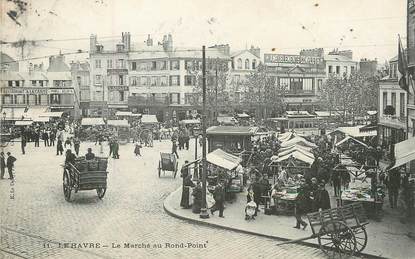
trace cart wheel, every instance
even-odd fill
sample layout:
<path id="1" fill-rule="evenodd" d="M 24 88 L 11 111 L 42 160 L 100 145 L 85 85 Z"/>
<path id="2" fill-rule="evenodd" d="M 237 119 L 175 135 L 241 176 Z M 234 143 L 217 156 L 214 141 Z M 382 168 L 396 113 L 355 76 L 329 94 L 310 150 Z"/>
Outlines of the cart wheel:
<path id="1" fill-rule="evenodd" d="M 318 236 L 318 240 L 321 250 L 325 253 L 331 258 L 337 258 L 342 257 L 342 255 L 352 256 L 356 250 L 356 239 L 353 230 L 348 227 L 345 223 L 338 221 L 332 221 L 324 224 L 320 230 Z"/>
<path id="2" fill-rule="evenodd" d="M 161 161 L 159 161 L 158 172 L 159 179 L 161 176 Z"/>
<path id="3" fill-rule="evenodd" d="M 361 226 L 363 227 L 353 229 L 356 241 L 356 250 L 354 250 L 358 253 L 362 252 L 365 248 L 367 244 L 367 233 L 365 229 L 365 226 Z"/>
<path id="4" fill-rule="evenodd" d="M 104 196 L 106 192 L 106 188 L 100 188 L 96 189 L 97 194 L 99 199 L 102 199 Z"/>
<path id="5" fill-rule="evenodd" d="M 65 200 L 69 202 L 72 200 L 70 200 L 71 196 L 72 188 L 71 180 L 70 179 L 69 174 L 65 169 L 63 177 L 63 189 Z"/>

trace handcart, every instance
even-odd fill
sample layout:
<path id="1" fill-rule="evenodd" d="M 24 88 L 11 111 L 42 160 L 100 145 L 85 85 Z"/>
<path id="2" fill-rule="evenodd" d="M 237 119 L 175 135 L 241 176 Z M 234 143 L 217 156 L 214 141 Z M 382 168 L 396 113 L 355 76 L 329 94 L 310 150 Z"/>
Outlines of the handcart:
<path id="1" fill-rule="evenodd" d="M 99 199 L 103 198 L 106 192 L 107 186 L 107 158 L 97 158 L 93 160 L 77 160 L 74 164 L 70 163 L 66 163 L 64 166 L 63 179 L 63 190 L 64 196 L 66 201 L 71 202 L 72 190 L 76 193 L 79 191 L 90 190 L 96 190 Z"/>
<path id="2" fill-rule="evenodd" d="M 361 203 L 353 203 L 345 206 L 307 214 L 308 219 L 313 233 L 311 236 L 295 240 L 292 240 L 277 244 L 278 245 L 293 243 L 297 243 L 301 241 L 317 238 L 321 250 L 332 258 L 340 257 L 343 255 L 351 256 L 355 254 L 363 251 L 367 244 L 367 234 L 365 226 L 369 223 L 363 206 Z"/>
<path id="3" fill-rule="evenodd" d="M 165 173 L 165 171 L 171 171 L 173 172 L 173 176 L 175 179 L 178 169 L 178 162 L 176 158 L 175 154 L 167 153 L 160 153 L 160 156 L 161 158 L 159 162 L 158 169 L 158 176 L 161 177 L 161 172 L 162 170 L 164 175 Z"/>

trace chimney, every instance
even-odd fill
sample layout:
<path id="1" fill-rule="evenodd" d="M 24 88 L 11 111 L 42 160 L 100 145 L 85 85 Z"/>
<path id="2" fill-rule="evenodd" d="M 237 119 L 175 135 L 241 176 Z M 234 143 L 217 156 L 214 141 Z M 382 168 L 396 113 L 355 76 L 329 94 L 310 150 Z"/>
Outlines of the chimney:
<path id="1" fill-rule="evenodd" d="M 90 37 L 90 52 L 91 54 L 96 52 L 97 38 L 98 37 L 94 34 L 91 34 Z"/>
<path id="2" fill-rule="evenodd" d="M 122 42 L 124 46 L 123 50 L 130 51 L 130 40 L 131 36 L 129 32 L 122 32 Z M 118 47 L 117 48 L 118 50 Z"/>
<path id="3" fill-rule="evenodd" d="M 172 35 L 170 34 L 168 34 L 167 41 L 167 51 L 171 52 L 173 49 L 173 42 Z"/>
<path id="4" fill-rule="evenodd" d="M 153 40 L 150 36 L 150 34 L 148 34 L 148 37 L 146 43 L 147 46 L 153 46 Z"/>
<path id="5" fill-rule="evenodd" d="M 251 46 L 250 51 L 251 53 L 259 58 L 260 58 L 260 48 L 254 48 L 254 46 Z"/>
<path id="6" fill-rule="evenodd" d="M 123 43 L 118 43 L 117 45 L 116 43 L 116 48 L 117 52 L 123 52 L 125 49 L 125 47 Z"/>

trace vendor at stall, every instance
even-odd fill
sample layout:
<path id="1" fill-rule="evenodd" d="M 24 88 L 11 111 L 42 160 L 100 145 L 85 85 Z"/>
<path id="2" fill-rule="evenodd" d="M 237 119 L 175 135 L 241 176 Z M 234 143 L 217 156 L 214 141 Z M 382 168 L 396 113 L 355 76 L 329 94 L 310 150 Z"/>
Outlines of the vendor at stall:
<path id="1" fill-rule="evenodd" d="M 195 187 L 195 185 L 192 180 L 192 175 L 187 173 L 183 175 L 183 179 L 182 194 L 181 199 L 180 206 L 186 209 L 189 208 L 190 208 L 191 203 L 190 202 L 190 192 L 191 188 Z"/>

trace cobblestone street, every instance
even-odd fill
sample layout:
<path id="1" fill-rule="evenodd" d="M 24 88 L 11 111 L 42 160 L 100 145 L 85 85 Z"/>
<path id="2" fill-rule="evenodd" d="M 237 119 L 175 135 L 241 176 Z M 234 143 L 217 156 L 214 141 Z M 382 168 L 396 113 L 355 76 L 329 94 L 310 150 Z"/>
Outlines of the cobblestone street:
<path id="1" fill-rule="evenodd" d="M 10 185 L 10 180 L 5 179 L 1 181 L 1 253 L 6 258 L 20 257 L 25 258 L 97 258 L 146 258 L 150 257 L 165 258 L 217 258 L 228 254 L 235 258 L 319 258 L 324 257 L 320 250 L 309 247 L 293 245 L 275 247 L 275 240 L 214 228 L 192 224 L 169 216 L 163 209 L 163 201 L 167 195 L 178 188 L 182 182 L 180 177 L 173 179 L 170 172 L 166 172 L 166 177 L 158 178 L 156 170 L 160 152 L 167 152 L 171 149 L 169 141 L 155 142 L 154 148 L 142 148 L 143 157 L 138 158 L 134 157 L 132 144 L 121 146 L 120 160 L 109 159 L 108 189 L 103 200 L 99 200 L 94 190 L 76 193 L 73 202 L 69 203 L 65 201 L 62 190 L 62 166 L 65 156 L 56 156 L 54 147 L 43 147 L 35 148 L 31 142 L 28 146 L 26 155 L 21 156 L 19 143 L 8 147 L 3 151 L 10 151 L 17 157 L 15 186 Z M 66 243 L 85 243 L 99 243 L 100 248 L 82 248 L 80 244 L 73 248 L 61 248 Z M 179 152 L 180 157 L 179 168 L 184 159 L 191 159 L 194 155 L 194 150 Z M 81 154 L 90 146 L 99 154 L 99 148 L 92 143 L 81 143 Z M 124 248 L 124 243 L 136 244 L 147 248 Z M 183 243 L 186 247 L 191 242 L 195 248 L 172 248 Z M 104 147 L 104 154 L 108 154 L 108 148 Z M 14 199 L 9 198 L 14 191 Z M 122 248 L 112 248 L 118 244 Z"/>

